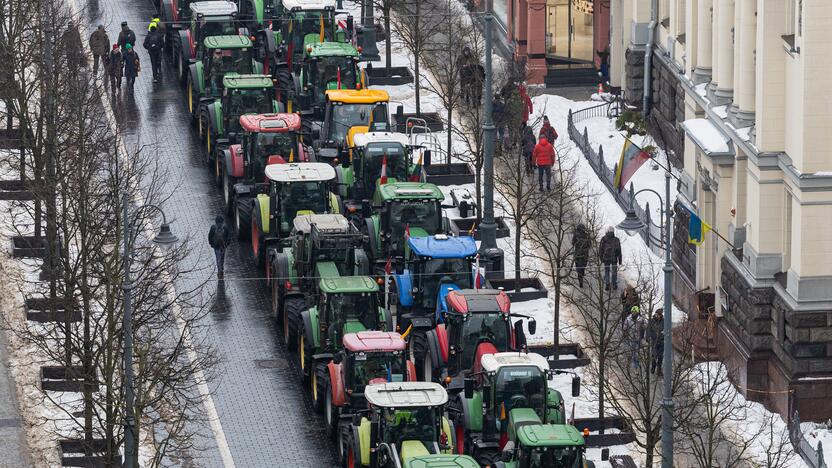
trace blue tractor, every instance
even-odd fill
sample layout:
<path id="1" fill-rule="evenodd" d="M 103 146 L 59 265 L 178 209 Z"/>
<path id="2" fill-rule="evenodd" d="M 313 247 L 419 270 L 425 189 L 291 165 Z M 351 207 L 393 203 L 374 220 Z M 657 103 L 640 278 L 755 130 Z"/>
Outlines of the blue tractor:
<path id="1" fill-rule="evenodd" d="M 406 261 L 403 273 L 393 275 L 394 286 L 390 288 L 388 301 L 396 317 L 398 329 L 408 338 L 410 358 L 415 362 L 420 380 L 431 380 L 431 366 L 424 366 L 428 342 L 425 334 L 444 321 L 444 316 L 448 309 L 446 298 L 451 291 L 463 289 L 474 289 L 482 287 L 482 274 L 477 273 L 477 246 L 473 237 L 452 237 L 442 234 L 437 234 L 432 236 L 408 238 L 405 255 Z"/>

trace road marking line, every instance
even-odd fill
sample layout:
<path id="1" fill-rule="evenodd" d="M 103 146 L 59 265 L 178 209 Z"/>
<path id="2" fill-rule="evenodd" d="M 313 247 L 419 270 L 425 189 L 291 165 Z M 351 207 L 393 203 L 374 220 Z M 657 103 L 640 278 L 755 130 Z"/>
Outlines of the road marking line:
<path id="1" fill-rule="evenodd" d="M 203 372 L 199 368 L 194 376 L 216 442 L 225 468 L 236 468 L 234 460 L 217 411 Z M 118 143 L 118 151 L 125 160 L 128 153 L 123 140 L 118 132 L 118 126 L 113 112 L 109 94 L 104 91 L 103 87 L 99 82 L 99 74 L 93 77 L 106 116 L 112 131 Z M 196 361 L 197 357 L 193 349 L 190 333 L 185 328 L 185 323 L 181 316 L 181 310 L 177 302 L 172 301 L 173 312 L 181 335 L 188 345 L 188 357 L 193 365 Z M 144 205 L 144 198 L 139 189 L 133 197 L 133 201 L 139 206 Z M 70 0 L 69 5 L 74 16 L 80 17 L 78 10 L 77 0 Z M 86 25 L 79 20 L 79 34 L 87 35 Z M 82 40 L 82 45 L 87 56 L 91 56 L 91 51 L 87 42 Z M 148 223 L 145 230 L 152 237 L 153 232 L 152 223 Z M 169 286 L 173 287 L 168 272 L 164 272 Z M 176 297 L 168 287 L 168 294 Z"/>

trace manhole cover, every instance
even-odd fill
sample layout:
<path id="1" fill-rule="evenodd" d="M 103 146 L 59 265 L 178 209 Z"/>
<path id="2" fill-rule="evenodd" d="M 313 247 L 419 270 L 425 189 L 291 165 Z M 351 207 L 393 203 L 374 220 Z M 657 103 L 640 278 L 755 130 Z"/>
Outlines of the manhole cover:
<path id="1" fill-rule="evenodd" d="M 254 360 L 257 367 L 265 369 L 287 369 L 288 365 L 287 361 L 282 359 L 265 359 L 261 360 Z"/>

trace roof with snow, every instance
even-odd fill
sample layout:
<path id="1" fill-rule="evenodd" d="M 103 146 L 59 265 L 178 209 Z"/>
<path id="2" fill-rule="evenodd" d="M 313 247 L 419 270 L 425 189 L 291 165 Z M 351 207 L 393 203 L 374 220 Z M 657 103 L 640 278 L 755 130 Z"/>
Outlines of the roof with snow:
<path id="1" fill-rule="evenodd" d="M 398 143 L 406 147 L 409 143 L 408 137 L 404 133 L 388 132 L 368 132 L 366 133 L 356 133 L 353 138 L 354 146 L 359 147 L 363 147 L 371 143 Z"/>
<path id="2" fill-rule="evenodd" d="M 265 174 L 268 179 L 280 183 L 305 182 L 313 182 L 334 180 L 336 174 L 334 168 L 330 165 L 325 163 L 307 162 L 302 163 L 272 164 L 265 167 Z"/>
<path id="3" fill-rule="evenodd" d="M 539 354 L 535 353 L 511 352 L 501 352 L 503 353 L 487 354 L 482 357 L 481 362 L 482 368 L 487 372 L 495 372 L 503 367 L 533 366 L 537 366 L 540 370 L 544 372 L 549 370 L 548 360 Z"/>
<path id="4" fill-rule="evenodd" d="M 475 240 L 471 236 L 451 237 L 444 234 L 437 234 L 433 236 L 419 237 L 410 237 L 408 240 L 409 247 L 414 254 L 421 257 L 442 258 L 466 258 L 477 254 L 477 248 Z"/>
<path id="5" fill-rule="evenodd" d="M 323 10 L 329 8 L 334 9 L 336 8 L 336 4 L 335 0 L 282 0 L 282 7 L 288 10 L 298 9 L 305 10 Z"/>
<path id="6" fill-rule="evenodd" d="M 349 231 L 349 222 L 342 214 L 308 214 L 296 216 L 293 221 L 294 230 L 304 233 L 310 233 L 313 224 L 319 231 L 324 232 L 343 233 Z"/>
<path id="7" fill-rule="evenodd" d="M 212 1 L 203 1 L 191 3 L 189 6 L 194 17 L 198 18 L 200 15 L 204 17 L 217 16 L 225 16 L 236 15 L 237 11 L 237 7 L 234 2 L 222 0 L 214 0 Z"/>
<path id="8" fill-rule="evenodd" d="M 685 120 L 682 125 L 687 135 L 701 150 L 706 156 L 711 157 L 729 156 L 733 159 L 734 153 L 733 146 L 729 137 L 726 135 L 709 120 L 702 118 Z"/>
<path id="9" fill-rule="evenodd" d="M 447 392 L 440 384 L 432 382 L 391 382 L 387 383 L 368 385 L 365 389 L 365 397 L 371 405 L 379 407 L 405 408 L 412 407 L 433 407 L 445 405 L 448 400 Z"/>

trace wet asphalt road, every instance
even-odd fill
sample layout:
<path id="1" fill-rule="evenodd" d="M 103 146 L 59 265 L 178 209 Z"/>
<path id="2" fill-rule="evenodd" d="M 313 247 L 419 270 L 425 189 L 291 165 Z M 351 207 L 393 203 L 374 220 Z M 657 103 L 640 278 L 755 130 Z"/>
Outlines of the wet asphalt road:
<path id="1" fill-rule="evenodd" d="M 195 131 L 190 126 L 184 103 L 184 93 L 175 78 L 173 66 L 167 62 L 163 67 L 163 80 L 158 84 L 153 83 L 149 56 L 138 46 L 143 69 L 132 95 L 123 90 L 113 98 L 113 109 L 120 127 L 126 131 L 126 148 L 132 148 L 135 143 L 150 145 L 168 178 L 174 196 L 163 205 L 176 235 L 192 237 L 193 258 L 187 259 L 209 267 L 193 273 L 192 285 L 182 284 L 182 288 L 189 288 L 211 278 L 202 295 L 210 300 L 208 341 L 217 349 L 221 360 L 212 396 L 235 467 L 336 467 L 334 446 L 326 440 L 321 420 L 313 413 L 309 399 L 303 395 L 292 354 L 287 353 L 269 316 L 269 298 L 261 282 L 250 278 L 260 276 L 241 249 L 249 246 L 232 244 L 226 256 L 224 288 L 213 280 L 213 253 L 207 243 L 207 232 L 215 216 L 221 212 L 221 197 L 200 157 Z M 138 44 L 142 43 L 148 22 L 156 8 L 147 0 L 90 0 L 84 13 L 89 33 L 100 23 L 104 24 L 112 42 L 116 41 L 120 22 L 126 20 L 137 35 Z M 224 467 L 216 440 L 208 426 L 200 429 L 199 449 L 189 454 L 197 466 Z"/>

